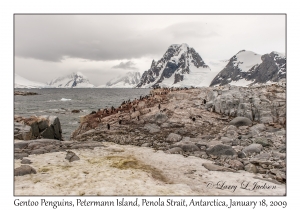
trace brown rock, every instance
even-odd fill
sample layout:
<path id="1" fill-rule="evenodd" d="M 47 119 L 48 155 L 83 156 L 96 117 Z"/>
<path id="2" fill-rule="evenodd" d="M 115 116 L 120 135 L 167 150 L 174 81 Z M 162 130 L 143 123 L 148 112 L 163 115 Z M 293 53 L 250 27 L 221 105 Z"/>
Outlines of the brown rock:
<path id="1" fill-rule="evenodd" d="M 36 174 L 36 170 L 30 166 L 28 165 L 21 165 L 21 166 L 15 169 L 14 170 L 14 176 L 21 176 L 29 174 Z"/>
<path id="2" fill-rule="evenodd" d="M 210 171 L 217 171 L 232 172 L 236 172 L 235 170 L 221 166 L 216 165 L 211 163 L 203 163 L 202 166 L 203 166 Z"/>
<path id="3" fill-rule="evenodd" d="M 232 168 L 236 170 L 243 170 L 244 168 L 244 166 L 240 161 L 236 160 L 231 160 L 228 162 L 231 167 Z"/>
<path id="4" fill-rule="evenodd" d="M 65 159 L 69 160 L 69 162 L 71 162 L 76 161 L 81 159 L 75 154 L 75 153 L 71 151 L 67 151 L 67 153 Z"/>

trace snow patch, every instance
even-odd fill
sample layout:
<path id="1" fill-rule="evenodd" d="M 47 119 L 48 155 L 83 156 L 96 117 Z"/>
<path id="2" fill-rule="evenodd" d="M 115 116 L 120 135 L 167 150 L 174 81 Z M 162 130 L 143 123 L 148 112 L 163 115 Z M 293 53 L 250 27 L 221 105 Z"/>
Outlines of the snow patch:
<path id="1" fill-rule="evenodd" d="M 39 82 L 31 81 L 17 74 L 15 74 L 14 87 L 17 88 L 50 88 L 52 87 L 44 83 Z"/>
<path id="2" fill-rule="evenodd" d="M 234 66 L 237 66 L 242 72 L 246 72 L 250 69 L 255 65 L 258 65 L 262 63 L 261 57 L 262 56 L 251 51 L 241 51 L 237 54 L 236 55 L 236 61 L 233 62 Z"/>
<path id="3" fill-rule="evenodd" d="M 241 86 L 246 87 L 254 81 L 248 81 L 243 78 L 244 79 L 241 79 L 237 81 L 233 81 L 228 84 L 236 86 Z"/>
<path id="4" fill-rule="evenodd" d="M 86 76 L 85 76 L 80 72 L 76 72 L 78 73 L 73 73 L 69 75 L 63 77 L 59 77 L 55 79 L 54 79 L 48 83 L 50 85 L 57 88 L 93 88 L 94 86 L 95 85 L 91 84 L 90 83 Z"/>

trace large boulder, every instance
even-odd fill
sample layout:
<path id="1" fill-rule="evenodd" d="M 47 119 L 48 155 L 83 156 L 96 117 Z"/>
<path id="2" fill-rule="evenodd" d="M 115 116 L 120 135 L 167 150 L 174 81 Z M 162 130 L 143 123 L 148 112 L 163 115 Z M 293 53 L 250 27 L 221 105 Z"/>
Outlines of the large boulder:
<path id="1" fill-rule="evenodd" d="M 171 142 L 179 142 L 182 138 L 183 137 L 179 135 L 174 133 L 170 133 L 167 138 L 166 141 Z"/>
<path id="2" fill-rule="evenodd" d="M 170 154 L 182 154 L 183 152 L 183 150 L 179 147 L 176 147 L 172 148 L 168 150 L 165 151 L 165 153 Z"/>
<path id="3" fill-rule="evenodd" d="M 158 125 L 154 124 L 153 124 L 147 123 L 149 124 L 145 124 L 144 129 L 148 130 L 150 132 L 148 133 L 153 133 L 160 132 L 160 127 Z"/>
<path id="4" fill-rule="evenodd" d="M 207 170 L 212 171 L 216 171 L 231 172 L 235 172 L 235 170 L 221 166 L 210 163 L 203 163 L 202 166 L 204 166 Z"/>
<path id="5" fill-rule="evenodd" d="M 32 130 L 30 126 L 20 123 L 16 122 L 14 122 L 14 137 L 15 139 L 24 140 L 28 140 L 32 139 Z"/>
<path id="6" fill-rule="evenodd" d="M 19 116 L 15 116 L 14 129 L 14 135 L 15 139 L 26 140 L 45 138 L 48 139 L 55 139 L 60 140 L 62 139 L 62 135 L 61 125 L 58 117 L 57 116 L 53 116 L 43 115 L 44 116 L 24 118 Z"/>
<path id="7" fill-rule="evenodd" d="M 157 113 L 155 116 L 155 122 L 159 124 L 164 123 L 166 121 L 167 121 L 168 118 L 166 114 L 164 113 Z"/>
<path id="8" fill-rule="evenodd" d="M 244 117 L 237 117 L 235 118 L 229 122 L 229 125 L 233 125 L 237 127 L 242 126 L 250 126 L 252 125 L 252 121 L 248 118 Z"/>
<path id="9" fill-rule="evenodd" d="M 192 143 L 188 144 L 184 144 L 180 147 L 184 150 L 182 151 L 189 152 L 200 151 L 200 149 L 194 144 L 190 144 Z"/>
<path id="10" fill-rule="evenodd" d="M 213 146 L 207 149 L 206 152 L 208 155 L 219 156 L 223 155 L 227 156 L 231 156 L 236 155 L 236 153 L 234 149 L 231 146 L 220 144 Z"/>
<path id="11" fill-rule="evenodd" d="M 253 164 L 250 163 L 245 166 L 245 171 L 252 173 L 258 173 L 257 167 Z"/>
<path id="12" fill-rule="evenodd" d="M 242 152 L 243 152 L 248 155 L 251 154 L 255 153 L 259 154 L 263 148 L 264 147 L 260 144 L 252 144 L 248 146 L 243 149 Z"/>
<path id="13" fill-rule="evenodd" d="M 265 130 L 266 130 L 266 126 L 263 124 L 255 124 L 257 125 L 253 125 L 250 129 L 250 131 L 254 131 L 257 130 L 255 131 L 261 132 Z"/>
<path id="14" fill-rule="evenodd" d="M 21 176 L 29 174 L 36 174 L 36 170 L 30 166 L 28 165 L 22 165 L 19 167 L 14 169 L 14 176 Z"/>
<path id="15" fill-rule="evenodd" d="M 269 139 L 267 139 L 264 137 L 258 137 L 255 139 L 255 143 L 260 144 L 264 147 L 269 146 L 270 146 L 270 144 L 268 140 Z"/>
<path id="16" fill-rule="evenodd" d="M 54 138 L 55 139 L 61 139 L 62 136 L 61 135 L 62 132 L 60 122 L 58 117 L 56 116 L 50 116 L 48 117 L 49 123 L 49 127 L 53 128 Z"/>
<path id="17" fill-rule="evenodd" d="M 266 130 L 266 126 L 263 124 L 257 124 L 253 126 L 250 128 L 250 131 L 254 134 L 252 135 L 258 134 L 265 130 Z"/>
<path id="18" fill-rule="evenodd" d="M 81 159 L 75 154 L 75 153 L 71 151 L 67 151 L 67 153 L 65 159 L 69 161 L 70 162 L 76 161 Z"/>
<path id="19" fill-rule="evenodd" d="M 238 160 L 229 160 L 228 164 L 232 167 L 230 168 L 232 168 L 236 170 L 243 170 L 244 169 L 244 165 Z"/>

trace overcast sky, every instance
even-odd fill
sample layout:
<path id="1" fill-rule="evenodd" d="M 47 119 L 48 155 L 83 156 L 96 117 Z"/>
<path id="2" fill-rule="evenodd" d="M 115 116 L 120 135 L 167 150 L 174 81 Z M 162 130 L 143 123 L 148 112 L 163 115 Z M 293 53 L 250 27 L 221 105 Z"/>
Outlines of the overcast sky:
<path id="1" fill-rule="evenodd" d="M 34 81 L 47 82 L 57 77 L 79 71 L 88 77 L 91 83 L 95 85 L 101 85 L 117 75 L 130 71 L 138 71 L 143 72 L 149 69 L 153 59 L 159 60 L 171 44 L 177 44 L 186 43 L 195 49 L 209 66 L 214 62 L 230 58 L 242 49 L 253 51 L 259 54 L 265 54 L 274 51 L 285 53 L 285 15 L 279 15 L 15 15 L 15 73 Z"/>

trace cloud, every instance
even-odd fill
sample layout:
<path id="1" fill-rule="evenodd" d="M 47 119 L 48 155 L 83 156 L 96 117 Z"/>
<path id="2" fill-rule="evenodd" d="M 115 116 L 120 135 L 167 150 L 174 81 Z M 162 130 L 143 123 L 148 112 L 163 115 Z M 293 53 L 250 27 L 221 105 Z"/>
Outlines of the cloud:
<path id="1" fill-rule="evenodd" d="M 167 42 L 163 35 L 160 40 L 157 30 L 153 31 L 143 30 L 138 27 L 134 22 L 131 22 L 133 17 L 129 16 L 122 17 L 118 16 L 93 15 L 95 16 L 75 15 L 15 15 L 15 55 L 19 57 L 28 58 L 32 58 L 46 61 L 57 62 L 63 61 L 65 57 L 99 61 L 116 60 L 140 58 L 146 55 L 159 53 L 164 48 Z"/>
<path id="2" fill-rule="evenodd" d="M 112 67 L 113 68 L 123 69 L 130 70 L 136 70 L 137 68 L 133 66 L 136 64 L 131 61 L 127 61 L 129 62 L 122 62 L 119 64 Z"/>
<path id="3" fill-rule="evenodd" d="M 30 80 L 44 82 L 56 77 L 61 76 L 73 71 L 80 71 L 85 74 L 96 84 L 105 84 L 107 79 L 113 75 L 136 68 L 141 72 L 150 69 L 152 60 L 160 60 L 171 44 L 180 44 L 185 43 L 194 48 L 205 61 L 221 60 L 228 59 L 242 49 L 250 50 L 260 54 L 268 53 L 275 51 L 285 52 L 285 15 L 14 15 L 14 30 L 15 72 Z M 111 75 L 105 76 L 108 71 Z"/>
<path id="4" fill-rule="evenodd" d="M 198 39 L 203 38 L 208 38 L 216 36 L 220 36 L 219 35 L 216 31 L 217 25 L 215 24 L 208 24 L 204 22 L 198 21 L 193 21 L 189 22 L 185 22 L 177 23 L 165 28 L 164 31 L 169 33 L 175 38 L 187 38 L 185 39 L 196 38 Z"/>
<path id="5" fill-rule="evenodd" d="M 159 16 L 109 15 L 25 15 L 15 15 L 15 55 L 24 58 L 32 58 L 40 60 L 55 62 L 60 62 L 67 58 L 76 58 L 95 61 L 122 60 L 127 60 L 136 59 L 151 55 L 156 55 L 161 56 L 171 44 L 189 43 L 191 39 L 197 40 L 218 35 L 214 25 L 199 21 L 184 21 L 189 17 L 179 15 L 181 22 L 177 23 L 176 16 L 166 20 L 166 16 Z M 202 16 L 194 16 L 193 18 L 199 18 Z"/>

